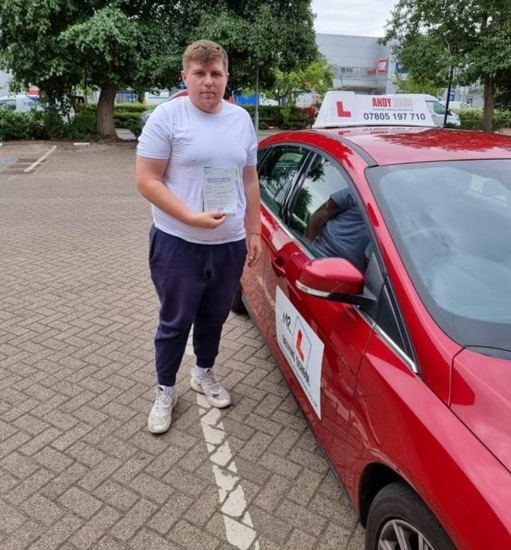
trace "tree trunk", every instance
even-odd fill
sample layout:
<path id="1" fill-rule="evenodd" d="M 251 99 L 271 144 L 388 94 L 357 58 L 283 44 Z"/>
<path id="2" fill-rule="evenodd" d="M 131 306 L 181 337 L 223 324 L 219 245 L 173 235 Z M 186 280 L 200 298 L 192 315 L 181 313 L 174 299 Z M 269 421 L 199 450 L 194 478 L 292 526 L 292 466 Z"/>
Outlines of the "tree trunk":
<path id="1" fill-rule="evenodd" d="M 493 126 L 493 122 L 495 102 L 495 80 L 493 76 L 486 76 L 484 80 L 484 99 L 483 122 L 483 132 L 493 133 L 494 129 Z"/>
<path id="2" fill-rule="evenodd" d="M 104 82 L 101 87 L 100 95 L 97 108 L 96 125 L 97 131 L 100 136 L 106 138 L 113 138 L 117 137 L 114 121 L 114 104 L 116 95 L 118 90 L 118 86 L 111 82 Z"/>

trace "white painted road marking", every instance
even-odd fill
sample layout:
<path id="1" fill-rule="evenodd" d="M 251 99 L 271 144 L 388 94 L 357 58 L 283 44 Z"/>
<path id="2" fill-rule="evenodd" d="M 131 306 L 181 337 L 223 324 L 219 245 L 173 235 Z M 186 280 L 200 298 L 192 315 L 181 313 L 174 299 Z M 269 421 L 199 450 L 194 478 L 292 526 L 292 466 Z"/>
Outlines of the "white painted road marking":
<path id="1" fill-rule="evenodd" d="M 209 404 L 204 395 L 197 394 L 197 400 L 201 416 L 200 420 L 204 435 L 217 486 L 222 515 L 224 520 L 228 542 L 241 550 L 248 550 L 257 537 L 250 514 L 247 510 L 247 504 L 240 478 L 236 475 L 237 470 L 222 421 L 220 411 Z M 252 548 L 255 550 L 259 550 L 259 544 L 257 540 Z"/>
<path id="2" fill-rule="evenodd" d="M 32 164 L 22 172 L 26 173 L 30 172 L 41 163 L 48 157 L 56 150 L 57 146 L 55 145 Z"/>
<path id="3" fill-rule="evenodd" d="M 199 406 L 200 420 L 218 491 L 219 501 L 221 505 L 221 514 L 224 520 L 228 542 L 240 550 L 261 550 L 257 539 L 257 533 L 253 527 L 253 523 L 247 508 L 248 506 L 237 470 L 221 418 L 221 412 L 210 405 L 204 395 L 197 394 L 197 402 Z M 191 334 L 186 349 L 186 355 L 193 355 L 193 349 L 190 344 Z"/>

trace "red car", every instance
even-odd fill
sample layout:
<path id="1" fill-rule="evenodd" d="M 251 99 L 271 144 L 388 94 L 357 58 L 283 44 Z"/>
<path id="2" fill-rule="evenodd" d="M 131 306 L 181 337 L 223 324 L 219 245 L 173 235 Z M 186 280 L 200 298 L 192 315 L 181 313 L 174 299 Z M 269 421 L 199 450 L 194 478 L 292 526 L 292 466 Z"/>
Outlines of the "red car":
<path id="1" fill-rule="evenodd" d="M 317 129 L 279 134 L 261 141 L 258 164 L 262 198 L 263 256 L 257 267 L 247 270 L 242 279 L 242 297 L 265 338 L 313 430 L 366 529 L 366 550 L 510 550 L 511 542 L 511 137 L 417 127 L 433 125 L 420 117 L 423 110 L 389 101 L 355 106 L 351 97 L 333 95 L 318 117 Z M 313 227 L 320 211 L 342 190 L 351 195 L 365 230 L 362 259 L 340 253 L 334 257 L 316 244 L 339 211 L 322 225 L 320 234 Z M 357 127 L 348 128 L 342 119 L 349 118 Z M 330 243 L 336 235 L 335 226 L 330 227 Z M 366 126 L 375 122 L 387 127 Z"/>

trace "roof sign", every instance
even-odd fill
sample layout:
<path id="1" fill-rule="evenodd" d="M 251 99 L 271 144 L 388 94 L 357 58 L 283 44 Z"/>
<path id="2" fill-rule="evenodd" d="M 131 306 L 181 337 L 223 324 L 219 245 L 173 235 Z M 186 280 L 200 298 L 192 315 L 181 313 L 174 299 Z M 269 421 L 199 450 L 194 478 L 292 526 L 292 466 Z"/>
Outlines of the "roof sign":
<path id="1" fill-rule="evenodd" d="M 424 99 L 420 97 L 400 96 L 399 95 L 387 96 L 361 95 L 352 92 L 330 91 L 325 94 L 321 108 L 313 128 L 326 128 L 364 126 L 396 126 L 419 127 L 435 127 L 431 114 Z"/>

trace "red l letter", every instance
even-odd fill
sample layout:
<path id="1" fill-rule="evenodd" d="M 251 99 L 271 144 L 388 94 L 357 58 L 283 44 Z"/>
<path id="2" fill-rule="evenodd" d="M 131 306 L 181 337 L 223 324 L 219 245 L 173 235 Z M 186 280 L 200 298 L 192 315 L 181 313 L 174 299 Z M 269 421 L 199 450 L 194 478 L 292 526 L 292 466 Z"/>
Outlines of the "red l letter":
<path id="1" fill-rule="evenodd" d="M 347 118 L 351 117 L 352 115 L 351 111 L 346 111 L 344 110 L 344 106 L 342 101 L 337 101 L 339 102 L 336 102 L 337 109 L 337 113 L 338 117 Z"/>

